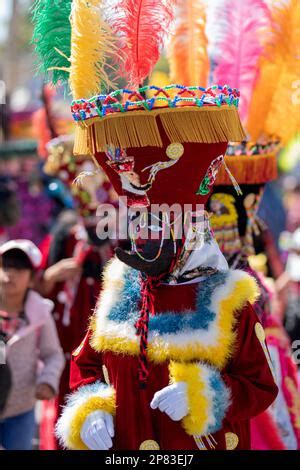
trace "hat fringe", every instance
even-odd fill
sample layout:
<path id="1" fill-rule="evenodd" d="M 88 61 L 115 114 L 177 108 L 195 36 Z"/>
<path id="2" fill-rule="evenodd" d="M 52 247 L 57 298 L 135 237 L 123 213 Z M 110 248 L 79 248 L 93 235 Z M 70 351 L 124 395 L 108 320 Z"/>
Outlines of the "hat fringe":
<path id="1" fill-rule="evenodd" d="M 74 155 L 89 155 L 93 153 L 92 151 L 92 147 L 91 128 L 90 128 L 86 126 L 76 125 L 75 129 L 74 144 L 74 149 L 73 151 Z"/>
<path id="2" fill-rule="evenodd" d="M 168 108 L 161 108 L 150 111 L 131 111 L 125 114 L 111 115 L 102 118 L 98 116 L 77 124 L 74 154 L 93 154 L 104 151 L 108 145 L 125 148 L 146 147 L 162 147 L 163 144 L 158 123 L 159 119 L 170 142 L 193 143 L 200 143 L 239 142 L 245 139 L 245 134 L 236 108 L 227 106 L 218 107 L 210 106 L 200 108 L 188 107 L 172 109 Z"/>
<path id="3" fill-rule="evenodd" d="M 213 143 L 233 141 L 234 142 L 239 142 L 245 139 L 245 134 L 239 117 L 238 112 L 235 108 L 225 106 L 221 108 L 211 107 L 207 106 L 199 109 L 186 107 L 181 109 L 174 110 L 166 109 L 161 110 L 160 115 L 160 119 L 165 131 L 171 142 L 188 142 L 205 143 L 209 144 Z"/>
<path id="4" fill-rule="evenodd" d="M 274 154 L 264 154 L 262 155 L 249 155 L 225 156 L 225 161 L 228 168 L 240 185 L 247 184 L 262 184 L 277 178 L 277 162 Z M 221 167 L 218 173 L 216 180 L 215 185 L 232 185 L 232 182 L 225 167 Z"/>

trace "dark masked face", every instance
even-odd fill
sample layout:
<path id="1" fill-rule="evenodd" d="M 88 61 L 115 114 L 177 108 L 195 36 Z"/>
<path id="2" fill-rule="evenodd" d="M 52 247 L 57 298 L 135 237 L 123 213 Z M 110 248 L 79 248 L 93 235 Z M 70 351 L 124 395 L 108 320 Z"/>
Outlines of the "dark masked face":
<path id="1" fill-rule="evenodd" d="M 130 249 L 116 248 L 116 255 L 120 260 L 133 268 L 138 270 L 150 276 L 157 276 L 161 274 L 169 272 L 172 262 L 176 256 L 180 246 L 180 242 L 173 237 L 171 233 L 167 222 L 161 213 L 157 216 L 147 211 L 137 212 L 131 212 L 129 216 L 129 243 Z"/>

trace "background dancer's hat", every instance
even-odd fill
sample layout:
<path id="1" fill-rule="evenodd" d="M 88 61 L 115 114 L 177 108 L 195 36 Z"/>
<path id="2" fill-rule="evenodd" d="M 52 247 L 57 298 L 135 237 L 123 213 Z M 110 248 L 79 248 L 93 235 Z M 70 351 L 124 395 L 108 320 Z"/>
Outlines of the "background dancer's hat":
<path id="1" fill-rule="evenodd" d="M 265 184 L 277 178 L 277 170 L 276 153 L 278 146 L 278 142 L 271 142 L 267 144 L 259 144 L 243 143 L 239 145 L 229 145 L 225 159 L 225 163 L 229 170 L 228 173 L 221 168 L 208 203 L 208 208 L 212 214 L 210 219 L 215 237 L 222 251 L 228 259 L 237 254 L 241 254 L 247 257 L 255 254 L 254 239 L 265 227 L 264 223 L 258 216 L 259 207 L 263 194 Z M 239 190 L 237 191 L 227 173 L 232 174 L 239 180 Z"/>
<path id="2" fill-rule="evenodd" d="M 99 204 L 112 203 L 115 198 L 115 194 L 110 183 L 102 170 L 98 169 L 94 162 L 88 157 L 83 155 L 74 157 L 73 153 L 74 143 L 74 137 L 69 135 L 63 135 L 50 141 L 46 146 L 48 152 L 48 156 L 44 168 L 45 173 L 49 175 L 60 179 L 69 189 L 76 203 L 79 214 L 86 220 L 95 216 L 95 210 Z"/>

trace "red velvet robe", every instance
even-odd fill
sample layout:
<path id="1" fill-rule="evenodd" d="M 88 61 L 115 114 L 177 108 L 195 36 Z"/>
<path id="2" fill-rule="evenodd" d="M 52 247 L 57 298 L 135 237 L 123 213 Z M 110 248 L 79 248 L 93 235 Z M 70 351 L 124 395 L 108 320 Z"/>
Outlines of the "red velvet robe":
<path id="1" fill-rule="evenodd" d="M 90 337 L 89 332 L 81 346 L 74 354 L 71 364 L 71 388 L 76 391 L 80 386 L 93 383 L 97 380 L 107 382 L 107 374 L 103 374 L 103 366 L 106 367 L 110 383 L 116 391 L 116 406 L 114 450 L 138 450 L 143 441 L 152 440 L 157 442 L 161 450 L 194 450 L 198 449 L 193 438 L 184 431 L 181 422 L 174 422 L 164 413 L 150 408 L 150 403 L 155 393 L 169 384 L 168 363 L 156 364 L 150 363 L 148 383 L 145 390 L 140 389 L 137 376 L 138 360 L 136 356 L 117 354 L 110 351 L 99 353 L 92 349 L 89 341 Z M 250 418 L 262 412 L 273 402 L 277 394 L 277 389 L 264 352 L 255 332 L 258 319 L 251 304 L 247 304 L 237 316 L 236 329 L 237 334 L 234 355 L 222 372 L 222 377 L 231 392 L 232 402 L 227 411 L 221 430 L 214 434 L 218 449 L 231 448 L 230 436 L 234 433 L 239 442 L 234 444 L 236 449 L 250 449 Z M 181 286 L 180 296 L 171 296 L 168 286 L 160 289 L 159 300 L 156 305 L 156 312 L 162 312 L 176 307 L 179 312 L 181 307 L 189 308 L 193 302 L 195 289 L 194 285 Z"/>

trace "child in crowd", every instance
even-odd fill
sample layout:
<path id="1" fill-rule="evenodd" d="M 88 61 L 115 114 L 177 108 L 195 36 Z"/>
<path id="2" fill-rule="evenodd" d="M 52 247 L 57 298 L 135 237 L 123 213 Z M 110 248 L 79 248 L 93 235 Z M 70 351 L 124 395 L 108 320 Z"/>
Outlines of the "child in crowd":
<path id="1" fill-rule="evenodd" d="M 41 254 L 38 248 L 29 240 L 12 240 L 7 242 L 0 247 L 1 264 L 0 269 L 0 334 L 1 346 L 5 345 L 5 360 L 6 366 L 9 370 L 10 380 L 5 382 L 10 385 L 9 390 L 3 391 L 5 398 L 0 414 L 0 447 L 9 450 L 30 450 L 35 432 L 35 423 L 34 410 L 36 399 L 43 400 L 49 400 L 57 394 L 60 377 L 64 366 L 64 358 L 58 338 L 54 322 L 51 313 L 53 305 L 51 301 L 43 298 L 33 289 L 34 275 L 41 262 Z"/>

